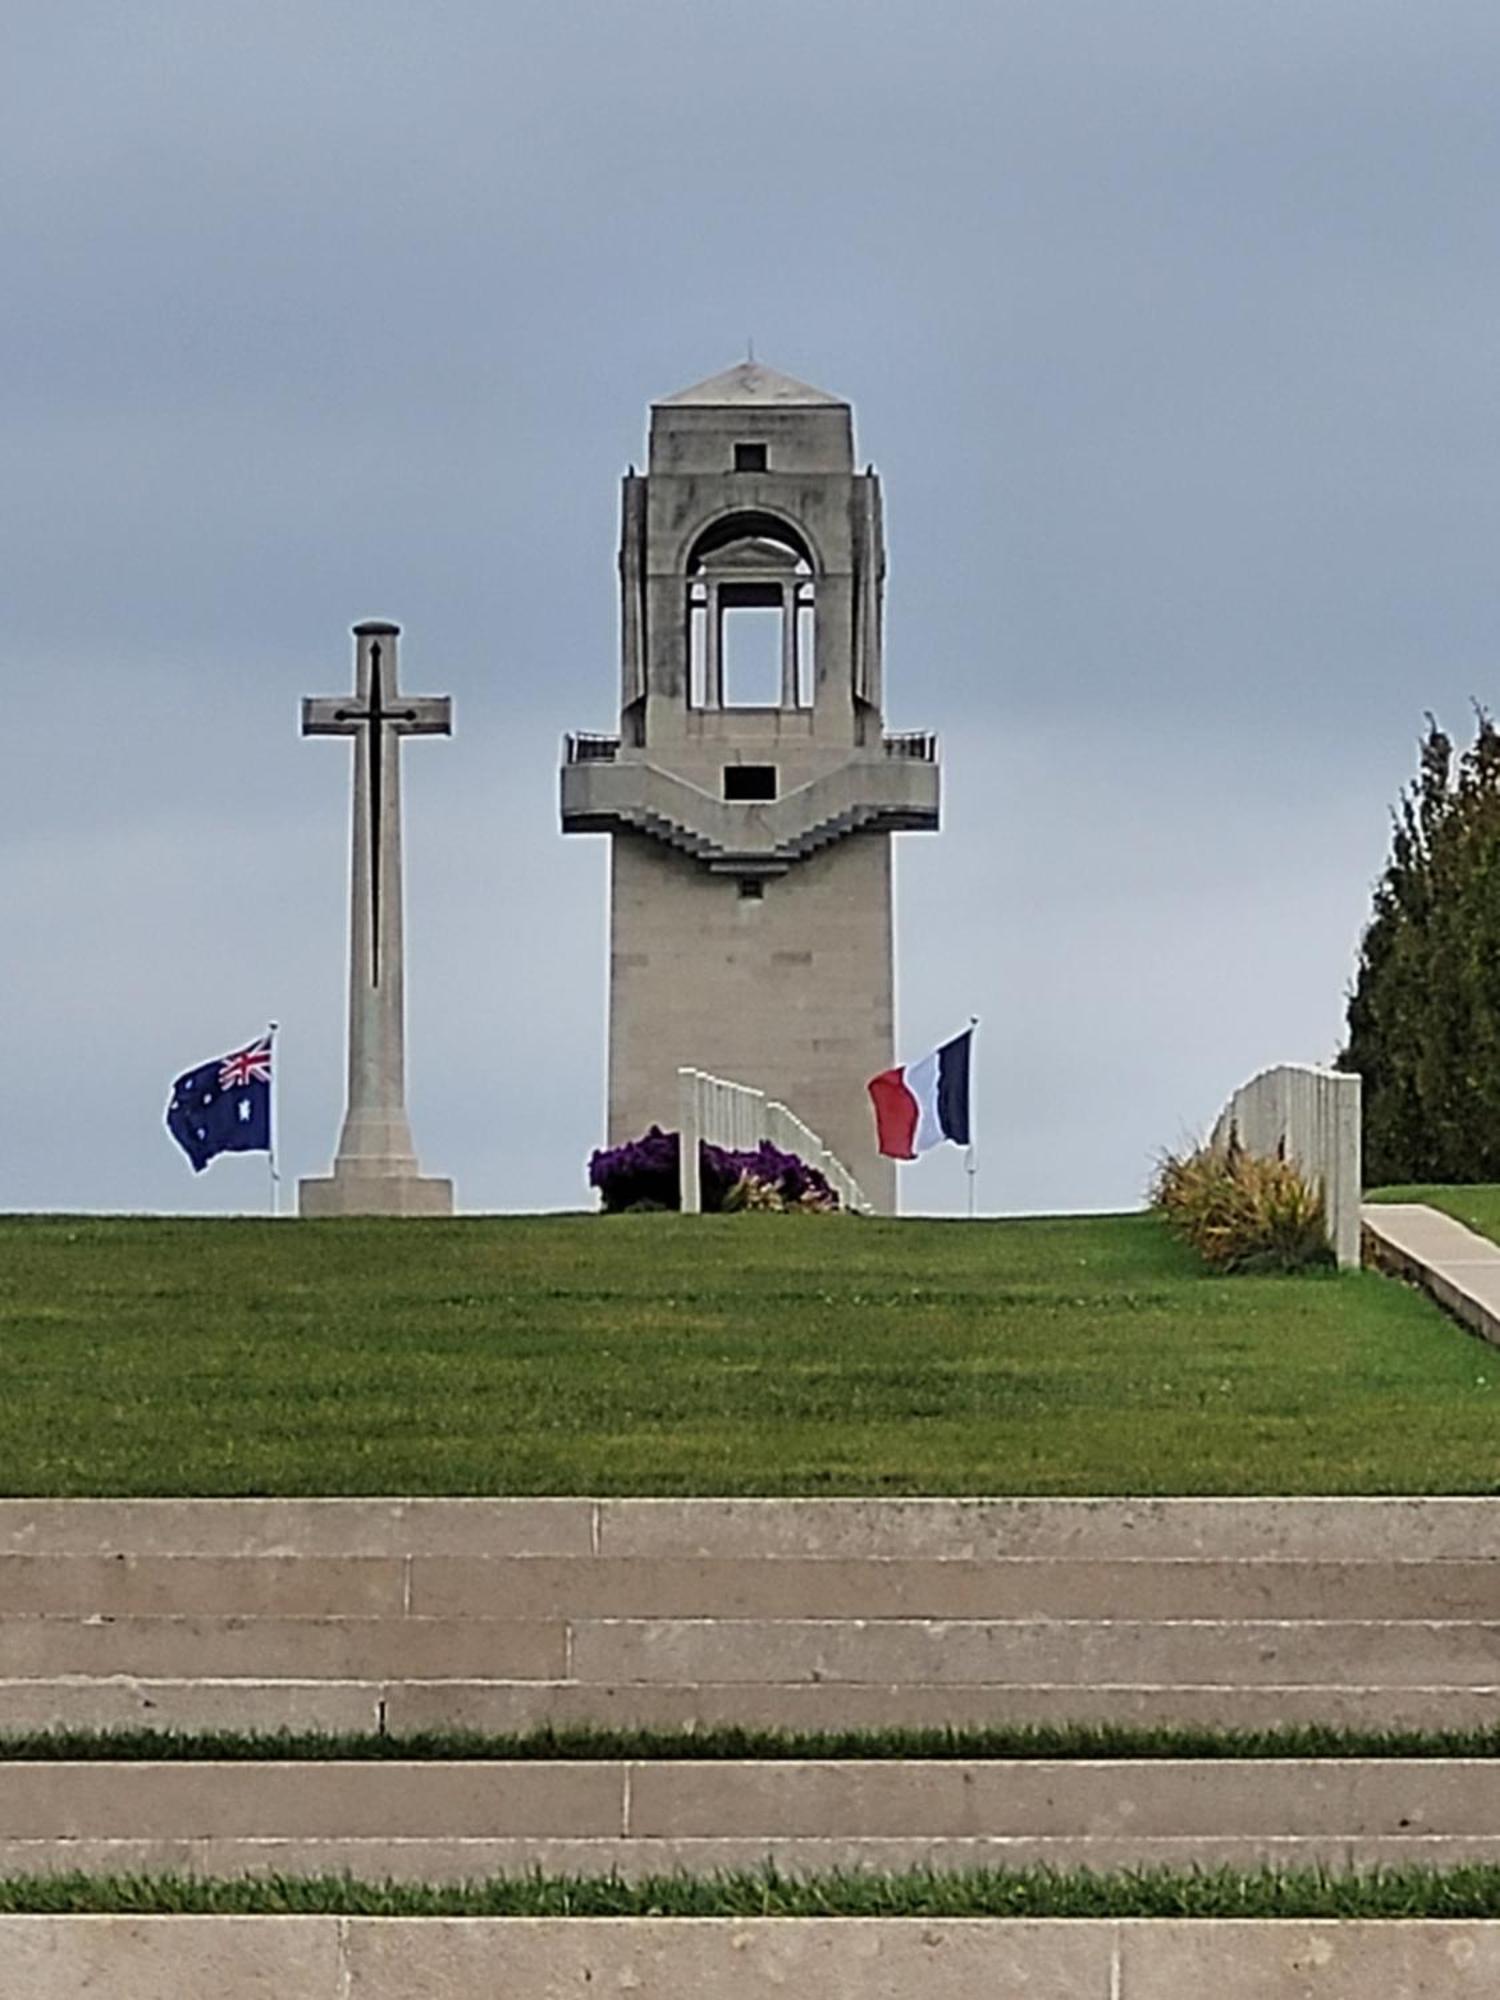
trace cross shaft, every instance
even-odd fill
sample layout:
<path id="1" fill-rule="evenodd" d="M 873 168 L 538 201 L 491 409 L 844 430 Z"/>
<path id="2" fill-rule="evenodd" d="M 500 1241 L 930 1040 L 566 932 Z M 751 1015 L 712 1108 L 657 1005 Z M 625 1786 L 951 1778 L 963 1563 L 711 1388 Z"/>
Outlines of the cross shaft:
<path id="1" fill-rule="evenodd" d="M 400 697 L 396 691 L 395 654 L 399 627 L 373 622 L 354 628 L 358 645 L 355 702 L 363 698 L 363 706 L 349 706 L 345 697 L 306 697 L 302 709 L 303 735 L 363 735 L 365 827 L 363 844 L 367 859 L 371 984 L 381 984 L 383 847 L 388 838 L 385 808 L 386 736 L 451 734 L 451 699 L 443 697 Z M 386 685 L 385 646 L 391 657 L 389 690 Z M 399 863 L 399 822 L 395 829 L 395 846 Z M 357 784 L 356 819 L 360 816 Z M 359 842 L 361 829 L 356 825 L 355 838 Z"/>

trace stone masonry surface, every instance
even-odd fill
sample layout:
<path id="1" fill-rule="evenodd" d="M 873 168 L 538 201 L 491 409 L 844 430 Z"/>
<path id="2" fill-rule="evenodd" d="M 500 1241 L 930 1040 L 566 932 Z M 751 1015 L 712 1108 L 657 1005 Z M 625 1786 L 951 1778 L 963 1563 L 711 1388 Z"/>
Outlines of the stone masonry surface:
<path id="1" fill-rule="evenodd" d="M 1052 1721 L 1462 1727 L 1490 1721 L 1500 1668 L 1500 1500 L 841 1501 L 394 1500 L 0 1501 L 0 1726 L 513 1730 L 567 1724 L 813 1728 Z"/>
<path id="2" fill-rule="evenodd" d="M 1491 1760 L 1391 1760 L 897 1761 L 847 1759 L 766 1762 L 584 1761 L 113 1763 L 14 1762 L 4 1765 L 0 1873 L 40 1874 L 81 1868 L 110 1873 L 352 1875 L 365 1880 L 455 1881 L 534 1871 L 642 1877 L 774 1865 L 789 1876 L 840 1870 L 1037 1865 L 1112 1869 L 1160 1865 L 1318 1865 L 1335 1872 L 1385 1863 L 1500 1862 L 1500 1768 Z"/>
<path id="3" fill-rule="evenodd" d="M 0 1918 L 0 2000 L 235 2000 L 566 2000 L 631 1994 L 665 2000 L 762 2000 L 811 1992 L 832 2000 L 1088 2000 L 1371 2000 L 1490 2000 L 1500 1988 L 1500 1924 L 1479 1922 L 1353 1922 L 882 1920 L 143 1918 L 101 1917 Z"/>

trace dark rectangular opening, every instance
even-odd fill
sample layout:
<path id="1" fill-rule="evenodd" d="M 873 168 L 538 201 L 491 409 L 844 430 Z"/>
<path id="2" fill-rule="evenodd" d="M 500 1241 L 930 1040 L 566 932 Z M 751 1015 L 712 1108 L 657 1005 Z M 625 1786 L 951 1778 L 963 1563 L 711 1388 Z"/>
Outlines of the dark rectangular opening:
<path id="1" fill-rule="evenodd" d="M 769 801 L 777 798 L 777 774 L 775 766 L 747 765 L 727 765 L 723 769 L 723 795 L 726 801 Z"/>
<path id="2" fill-rule="evenodd" d="M 737 442 L 734 446 L 734 471 L 766 471 L 768 467 L 768 446 L 762 442 Z"/>
<path id="3" fill-rule="evenodd" d="M 744 900 L 762 900 L 764 892 L 763 883 L 757 878 L 741 877 L 738 885 L 740 898 Z"/>

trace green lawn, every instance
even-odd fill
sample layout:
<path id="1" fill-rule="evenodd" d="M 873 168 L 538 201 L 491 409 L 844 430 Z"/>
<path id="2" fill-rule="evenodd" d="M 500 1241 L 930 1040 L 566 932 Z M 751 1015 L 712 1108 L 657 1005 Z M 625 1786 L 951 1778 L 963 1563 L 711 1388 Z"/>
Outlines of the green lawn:
<path id="1" fill-rule="evenodd" d="M 1112 1874 L 1032 1868 L 891 1874 L 858 1871 L 794 1881 L 773 1869 L 700 1877 L 677 1874 L 634 1883 L 612 1878 L 524 1876 L 454 1884 L 363 1882 L 345 1876 L 213 1878 L 160 1875 L 93 1877 L 81 1874 L 0 1879 L 0 1914 L 311 1915 L 438 1917 L 759 1917 L 1347 1919 L 1494 1919 L 1500 1915 L 1500 1867 L 1476 1864 L 1438 1870 L 1412 1867 L 1347 1874 L 1316 1870 L 1149 1869 Z"/>
<path id="2" fill-rule="evenodd" d="M 988 1223 L 650 1215 L 325 1223 L 128 1218 L 0 1218 L 0 1491 L 9 1495 L 493 1493 L 995 1493 L 1480 1492 L 1500 1490 L 1500 1360 L 1405 1287 L 1373 1275 L 1213 1279 L 1149 1215 Z"/>
<path id="3" fill-rule="evenodd" d="M 289 1762 L 589 1762 L 612 1761 L 765 1762 L 849 1760 L 1072 1761 L 1450 1759 L 1500 1761 L 1500 1727 L 1443 1730 L 1351 1729 L 1329 1724 L 1304 1724 L 1254 1729 L 1118 1724 L 999 1724 L 984 1726 L 859 1728 L 802 1733 L 725 1725 L 693 1728 L 626 1729 L 587 1725 L 545 1726 L 509 1736 L 454 1728 L 382 1733 L 179 1731 L 136 1729 L 11 1731 L 0 1734 L 0 1762 L 284 1763 Z"/>
<path id="4" fill-rule="evenodd" d="M 1423 1203 L 1443 1211 L 1485 1236 L 1500 1242 L 1500 1185 L 1424 1185 L 1393 1187 L 1374 1191 L 1366 1198 L 1372 1201 Z"/>

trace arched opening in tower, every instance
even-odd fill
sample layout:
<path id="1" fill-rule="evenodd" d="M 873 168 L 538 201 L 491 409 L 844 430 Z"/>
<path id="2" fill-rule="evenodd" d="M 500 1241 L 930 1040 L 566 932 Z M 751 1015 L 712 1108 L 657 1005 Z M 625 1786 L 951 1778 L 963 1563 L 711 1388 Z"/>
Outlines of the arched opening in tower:
<path id="1" fill-rule="evenodd" d="M 797 529 L 773 516 L 743 512 L 715 522 L 695 543 L 686 565 L 690 704 L 699 709 L 747 708 L 796 709 L 813 706 L 815 681 L 815 575 L 811 552 Z"/>

